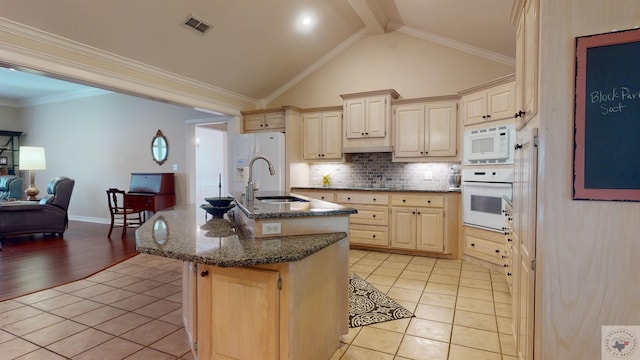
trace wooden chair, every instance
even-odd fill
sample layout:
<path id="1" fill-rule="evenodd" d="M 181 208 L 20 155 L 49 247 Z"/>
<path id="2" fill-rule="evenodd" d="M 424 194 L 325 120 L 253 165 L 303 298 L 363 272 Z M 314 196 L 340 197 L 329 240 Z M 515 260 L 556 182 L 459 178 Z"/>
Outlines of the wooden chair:
<path id="1" fill-rule="evenodd" d="M 121 238 L 124 238 L 128 227 L 137 227 L 142 225 L 144 216 L 143 215 L 143 211 L 139 211 L 129 208 L 125 208 L 125 199 L 126 195 L 125 191 L 115 188 L 111 188 L 106 191 L 108 199 L 109 208 L 111 219 L 110 230 L 109 228 L 108 238 L 110 238 L 114 227 L 123 227 Z"/>

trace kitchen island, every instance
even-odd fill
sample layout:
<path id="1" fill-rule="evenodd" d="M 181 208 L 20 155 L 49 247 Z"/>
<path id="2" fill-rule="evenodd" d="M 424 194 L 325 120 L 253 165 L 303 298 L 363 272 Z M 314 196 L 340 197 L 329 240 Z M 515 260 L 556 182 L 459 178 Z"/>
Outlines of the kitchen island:
<path id="1" fill-rule="evenodd" d="M 230 358 L 239 359 L 329 359 L 339 345 L 339 337 L 348 332 L 348 218 L 356 209 L 306 198 L 302 203 L 264 203 L 260 201 L 246 202 L 240 199 L 234 211 L 228 213 L 225 219 L 207 219 L 206 213 L 196 205 L 179 206 L 157 213 L 135 232 L 139 252 L 183 260 L 182 292 L 184 324 L 195 358 L 204 359 Z M 279 234 L 262 234 L 256 237 L 255 219 L 266 221 L 267 233 L 272 233 L 279 229 Z M 304 230 L 305 222 L 297 222 L 295 218 L 321 222 L 323 227 L 311 225 L 308 230 Z"/>

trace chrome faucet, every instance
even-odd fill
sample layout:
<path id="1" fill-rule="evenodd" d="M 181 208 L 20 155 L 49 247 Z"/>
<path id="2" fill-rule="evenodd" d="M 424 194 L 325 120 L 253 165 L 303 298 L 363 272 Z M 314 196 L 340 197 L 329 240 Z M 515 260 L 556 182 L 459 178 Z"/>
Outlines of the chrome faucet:
<path id="1" fill-rule="evenodd" d="M 258 189 L 254 189 L 253 180 L 253 165 L 256 160 L 261 159 L 267 162 L 270 175 L 275 175 L 275 170 L 270 160 L 264 156 L 259 155 L 254 157 L 250 160 L 249 167 L 249 175 L 247 184 L 246 189 L 246 200 L 250 201 L 254 201 L 254 190 Z"/>

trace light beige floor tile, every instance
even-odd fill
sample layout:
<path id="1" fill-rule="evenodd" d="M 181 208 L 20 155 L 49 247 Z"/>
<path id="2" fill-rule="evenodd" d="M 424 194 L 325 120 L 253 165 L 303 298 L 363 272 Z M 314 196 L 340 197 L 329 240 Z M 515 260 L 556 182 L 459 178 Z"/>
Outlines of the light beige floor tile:
<path id="1" fill-rule="evenodd" d="M 419 256 L 415 256 L 410 260 L 409 264 L 416 265 L 425 265 L 431 267 L 436 263 L 436 259 L 427 257 Z"/>
<path id="2" fill-rule="evenodd" d="M 95 359 L 106 360 L 118 360 L 123 359 L 132 354 L 142 349 L 143 346 L 121 338 L 113 338 L 74 357 L 74 360 L 91 360 Z"/>
<path id="3" fill-rule="evenodd" d="M 343 355 L 349 346 L 348 344 L 341 343 L 340 342 L 339 347 L 330 358 L 329 360 L 339 360 Z"/>
<path id="4" fill-rule="evenodd" d="M 103 283 L 123 277 L 124 275 L 120 273 L 109 271 L 103 271 L 87 278 L 85 279 L 96 283 Z"/>
<path id="5" fill-rule="evenodd" d="M 450 349 L 449 360 L 501 360 L 501 357 L 499 353 L 490 352 L 458 345 L 452 344 Z"/>
<path id="6" fill-rule="evenodd" d="M 95 326 L 99 324 L 117 317 L 127 312 L 121 309 L 109 306 L 103 306 L 96 309 L 72 318 L 72 320 L 83 324 L 89 326 Z"/>
<path id="7" fill-rule="evenodd" d="M 501 346 L 501 350 L 502 354 L 512 356 L 517 356 L 516 351 L 515 340 L 513 336 L 509 334 L 504 334 L 500 333 L 499 336 Z"/>
<path id="8" fill-rule="evenodd" d="M 515 356 L 503 355 L 502 360 L 518 360 L 517 356 Z"/>
<path id="9" fill-rule="evenodd" d="M 340 342 L 347 344 L 351 344 L 353 340 L 362 329 L 362 327 L 356 327 L 354 328 L 349 328 L 347 335 L 341 336 Z"/>
<path id="10" fill-rule="evenodd" d="M 62 295 L 54 297 L 41 301 L 31 304 L 31 306 L 39 309 L 45 311 L 49 311 L 81 301 L 84 298 L 79 297 L 69 294 L 62 294 Z"/>
<path id="11" fill-rule="evenodd" d="M 75 291 L 70 294 L 80 297 L 87 298 L 91 298 L 104 293 L 114 290 L 114 288 L 106 285 L 100 284 L 95 284 L 95 285 L 88 287 Z"/>
<path id="12" fill-rule="evenodd" d="M 165 300 L 181 303 L 182 301 L 182 297 L 181 284 L 178 284 L 179 287 L 180 285 L 180 291 L 172 295 L 165 297 Z M 180 281 L 181 283 L 181 280 Z"/>
<path id="13" fill-rule="evenodd" d="M 390 286 L 375 284 L 375 286 L 373 286 L 381 292 L 385 294 L 387 294 L 391 286 Z"/>
<path id="14" fill-rule="evenodd" d="M 377 267 L 375 266 L 370 266 L 359 264 L 355 264 L 350 267 L 350 270 L 354 272 L 369 274 L 373 272 Z"/>
<path id="15" fill-rule="evenodd" d="M 511 305 L 509 304 L 500 303 L 496 303 L 494 304 L 495 308 L 495 312 L 497 316 L 510 317 L 511 315 Z"/>
<path id="16" fill-rule="evenodd" d="M 351 270 L 351 272 L 355 273 L 356 274 L 362 278 L 365 279 L 372 273 L 368 272 L 364 272 Z"/>
<path id="17" fill-rule="evenodd" d="M 10 324 L 32 317 L 43 313 L 43 311 L 34 308 L 29 306 L 22 306 L 0 313 L 0 327 L 4 327 Z"/>
<path id="18" fill-rule="evenodd" d="M 113 338 L 113 336 L 95 329 L 89 328 L 47 346 L 48 349 L 62 355 L 70 358 L 107 341 Z"/>
<path id="19" fill-rule="evenodd" d="M 180 287 L 173 285 L 169 284 L 165 284 L 145 292 L 143 294 L 159 298 L 165 298 L 176 293 L 181 291 Z"/>
<path id="20" fill-rule="evenodd" d="M 346 351 L 340 360 L 393 360 L 394 356 L 390 354 L 369 349 L 353 345 L 346 350 Z"/>
<path id="21" fill-rule="evenodd" d="M 452 328 L 451 324 L 416 318 L 412 318 L 406 332 L 406 334 L 429 339 L 436 340 L 448 343 L 450 340 Z"/>
<path id="22" fill-rule="evenodd" d="M 473 263 L 467 262 L 463 262 L 462 267 L 463 270 L 472 271 L 489 272 L 489 270 L 485 267 L 481 265 Z"/>
<path id="23" fill-rule="evenodd" d="M 464 286 L 460 286 L 458 290 L 458 297 L 463 297 L 483 300 L 490 301 L 494 300 L 493 296 L 493 292 L 490 290 L 474 288 Z"/>
<path id="24" fill-rule="evenodd" d="M 407 264 L 414 258 L 414 257 L 410 255 L 392 254 L 385 260 L 388 261 Z"/>
<path id="25" fill-rule="evenodd" d="M 54 289 L 48 289 L 20 297 L 13 299 L 17 302 L 24 304 L 31 304 L 59 296 L 64 294 L 65 292 Z M 0 312 L 4 312 L 1 310 L 0 308 Z"/>
<path id="26" fill-rule="evenodd" d="M 456 309 L 455 313 L 454 324 L 457 325 L 469 327 L 484 330 L 497 332 L 497 321 L 495 316 L 491 315 L 474 312 L 464 311 L 465 310 Z"/>
<path id="27" fill-rule="evenodd" d="M 378 323 L 369 326 L 374 327 L 380 329 L 403 333 L 405 332 L 409 323 L 411 319 L 409 317 L 404 319 L 400 319 Z"/>
<path id="28" fill-rule="evenodd" d="M 396 300 L 397 303 L 402 306 L 409 311 L 413 313 L 414 313 L 418 303 L 409 301 L 401 300 Z"/>
<path id="29" fill-rule="evenodd" d="M 123 274 L 123 276 L 119 278 L 106 282 L 103 284 L 117 288 L 121 288 L 144 280 L 144 279 L 137 277 Z"/>
<path id="30" fill-rule="evenodd" d="M 458 287 L 457 285 L 453 285 L 436 283 L 428 282 L 424 290 L 425 292 L 429 292 L 446 295 L 452 296 L 456 296 L 457 295 Z"/>
<path id="31" fill-rule="evenodd" d="M 450 308 L 454 308 L 456 303 L 456 297 L 454 296 L 440 294 L 426 291 L 423 292 L 419 302 L 422 304 L 432 305 L 437 306 Z"/>
<path id="32" fill-rule="evenodd" d="M 392 262 L 394 261 L 391 261 L 387 260 L 380 264 L 380 267 L 387 268 L 391 268 L 403 270 L 407 265 L 406 263 Z"/>
<path id="33" fill-rule="evenodd" d="M 368 254 L 363 257 L 366 259 L 385 260 L 391 255 L 389 253 L 377 252 L 369 252 Z"/>
<path id="34" fill-rule="evenodd" d="M 500 353 L 500 345 L 498 333 L 489 331 L 476 329 L 455 325 L 454 324 L 452 334 L 451 343 L 483 350 Z"/>
<path id="35" fill-rule="evenodd" d="M 177 325 L 182 326 L 183 324 L 183 320 L 182 307 L 180 307 L 175 310 L 168 313 L 158 318 L 158 320 L 159 320 Z"/>
<path id="36" fill-rule="evenodd" d="M 432 273 L 430 277 L 429 278 L 429 283 L 437 283 L 457 286 L 460 280 L 460 278 L 456 276 L 441 275 Z"/>
<path id="37" fill-rule="evenodd" d="M 181 281 L 182 277 L 182 271 L 180 268 L 180 272 L 168 271 L 163 274 L 160 275 L 153 278 L 153 280 L 166 283 L 171 283 L 177 280 Z"/>
<path id="38" fill-rule="evenodd" d="M 475 312 L 484 314 L 495 315 L 494 306 L 494 302 L 490 301 L 468 298 L 458 297 L 456 307 L 457 310 L 463 310 L 471 312 Z"/>
<path id="39" fill-rule="evenodd" d="M 54 353 L 44 348 L 40 348 L 34 351 L 14 359 L 17 360 L 65 360 L 65 358 Z"/>
<path id="40" fill-rule="evenodd" d="M 442 267 L 435 267 L 432 271 L 433 275 L 434 274 L 452 276 L 460 277 L 460 270 L 458 269 Z"/>
<path id="41" fill-rule="evenodd" d="M 395 300 L 402 300 L 414 302 L 418 302 L 420 298 L 422 291 L 400 288 L 394 285 L 387 293 L 388 296 Z"/>
<path id="42" fill-rule="evenodd" d="M 428 339 L 406 335 L 403 339 L 397 354 L 400 356 L 412 359 L 423 360 L 447 360 L 449 343 L 447 343 Z"/>
<path id="43" fill-rule="evenodd" d="M 175 325 L 156 320 L 154 320 L 123 334 L 119 337 L 147 346 L 174 332 L 181 327 Z"/>
<path id="44" fill-rule="evenodd" d="M 49 311 L 55 315 L 69 319 L 82 314 L 103 306 L 104 305 L 90 300 L 84 299 L 80 301 L 66 306 L 65 306 Z"/>
<path id="45" fill-rule="evenodd" d="M 173 333 L 157 341 L 149 346 L 150 347 L 157 350 L 174 355 L 174 356 L 178 357 L 183 355 L 190 351 L 190 348 L 187 337 L 185 329 L 181 328 Z"/>
<path id="46" fill-rule="evenodd" d="M 7 341 L 11 340 L 17 337 L 17 336 L 13 334 L 3 330 L 0 330 L 0 344 Z"/>
<path id="47" fill-rule="evenodd" d="M 404 270 L 400 275 L 399 278 L 402 278 L 416 280 L 427 281 L 431 273 L 429 272 L 417 272 L 408 270 Z"/>
<path id="48" fill-rule="evenodd" d="M 25 340 L 29 341 L 41 346 L 46 346 L 62 339 L 87 329 L 87 326 L 68 320 L 66 320 L 30 333 L 23 336 Z"/>
<path id="49" fill-rule="evenodd" d="M 487 280 L 482 280 L 466 278 L 461 278 L 460 281 L 460 286 L 475 288 L 488 290 L 492 290 L 492 285 L 491 281 Z"/>
<path id="50" fill-rule="evenodd" d="M 376 285 L 392 286 L 395 282 L 397 278 L 393 276 L 381 275 L 373 274 L 369 276 L 365 279 L 365 280 L 371 284 Z"/>
<path id="51" fill-rule="evenodd" d="M 453 323 L 454 313 L 453 309 L 435 306 L 422 304 L 418 304 L 414 314 L 418 318 L 435 321 L 447 323 Z"/>
<path id="52" fill-rule="evenodd" d="M 361 265 L 376 267 L 380 266 L 383 262 L 383 260 L 379 260 L 373 259 L 363 258 L 356 264 Z"/>
<path id="53" fill-rule="evenodd" d="M 416 264 L 410 263 L 405 267 L 405 271 L 409 271 L 425 273 L 431 273 L 433 266 L 420 264 Z"/>
<path id="54" fill-rule="evenodd" d="M 463 278 L 467 278 L 480 280 L 491 281 L 491 277 L 489 272 L 488 271 L 482 272 L 475 270 L 467 270 L 463 269 L 459 275 Z"/>
<path id="55" fill-rule="evenodd" d="M 494 301 L 496 302 L 508 304 L 511 304 L 512 298 L 511 300 L 511 295 L 508 293 L 496 291 L 494 291 L 493 294 Z"/>
<path id="56" fill-rule="evenodd" d="M 161 282 L 154 281 L 152 280 L 146 279 L 123 287 L 122 286 L 123 289 L 139 293 L 142 293 L 150 290 L 156 287 L 163 285 Z"/>
<path id="57" fill-rule="evenodd" d="M 5 300 L 7 301 L 0 302 L 0 314 L 1 314 L 8 311 L 13 310 L 17 308 L 24 307 L 24 303 L 19 302 L 14 300 Z"/>
<path id="58" fill-rule="evenodd" d="M 22 356 L 38 349 L 38 346 L 17 337 L 1 344 L 0 345 L 1 350 L 2 348 L 1 358 L 6 359 L 13 359 Z"/>
<path id="59" fill-rule="evenodd" d="M 391 331 L 384 330 L 371 327 L 364 327 L 356 337 L 352 343 L 354 345 L 366 348 L 391 354 L 395 354 L 399 346 L 403 336 L 402 334 Z"/>
<path id="60" fill-rule="evenodd" d="M 144 306 L 133 311 L 142 315 L 154 318 L 157 318 L 166 314 L 182 306 L 178 303 L 169 301 L 161 299 L 153 303 Z"/>
<path id="61" fill-rule="evenodd" d="M 114 289 L 102 294 L 92 297 L 91 300 L 104 304 L 109 304 L 128 298 L 137 294 L 137 293 L 121 289 Z"/>
<path id="62" fill-rule="evenodd" d="M 58 316 L 52 314 L 46 313 L 41 314 L 24 319 L 5 326 L 2 328 L 13 334 L 20 336 L 39 330 L 51 325 L 64 321 L 64 319 Z"/>
<path id="63" fill-rule="evenodd" d="M 497 319 L 498 329 L 500 333 L 511 334 L 512 334 L 512 319 L 509 317 L 496 316 Z"/>
<path id="64" fill-rule="evenodd" d="M 175 357 L 150 348 L 143 348 L 143 349 L 125 358 L 127 360 L 175 360 Z"/>
<path id="65" fill-rule="evenodd" d="M 399 269 L 387 268 L 378 267 L 373 273 L 373 274 L 391 276 L 397 277 L 401 274 L 402 270 Z"/>
<path id="66" fill-rule="evenodd" d="M 438 259 L 437 259 L 436 263 L 434 267 L 440 267 L 456 269 L 461 269 L 463 263 L 459 260 Z"/>
<path id="67" fill-rule="evenodd" d="M 426 285 L 426 281 L 419 280 L 415 280 L 402 278 L 398 278 L 394 285 L 395 287 L 408 289 L 415 290 L 422 292 L 424 288 Z"/>
<path id="68" fill-rule="evenodd" d="M 109 305 L 119 308 L 126 310 L 132 311 L 152 303 L 159 300 L 153 297 L 141 294 L 139 294 L 116 302 Z"/>
<path id="69" fill-rule="evenodd" d="M 120 335 L 126 332 L 136 328 L 140 326 L 153 320 L 152 318 L 146 317 L 132 312 L 128 312 L 124 314 L 102 323 L 95 326 L 95 328 L 110 334 L 116 335 Z"/>

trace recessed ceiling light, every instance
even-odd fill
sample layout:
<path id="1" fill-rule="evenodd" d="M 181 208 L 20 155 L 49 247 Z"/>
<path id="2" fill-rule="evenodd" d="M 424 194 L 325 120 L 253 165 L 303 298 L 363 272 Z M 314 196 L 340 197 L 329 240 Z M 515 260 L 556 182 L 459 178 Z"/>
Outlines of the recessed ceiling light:
<path id="1" fill-rule="evenodd" d="M 311 31 L 315 27 L 316 23 L 316 18 L 314 14 L 309 12 L 303 12 L 297 17 L 296 22 L 296 27 L 299 32 L 303 33 L 307 33 Z"/>

